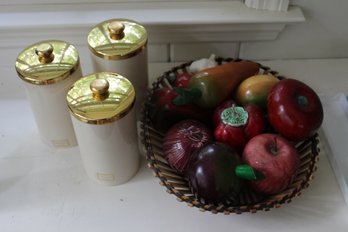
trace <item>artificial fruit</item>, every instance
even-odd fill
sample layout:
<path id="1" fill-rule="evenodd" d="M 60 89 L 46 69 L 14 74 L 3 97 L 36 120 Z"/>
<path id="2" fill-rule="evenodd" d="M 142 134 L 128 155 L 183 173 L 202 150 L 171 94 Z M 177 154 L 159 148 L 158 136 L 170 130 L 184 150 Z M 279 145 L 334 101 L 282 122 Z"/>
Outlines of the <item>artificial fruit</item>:
<path id="1" fill-rule="evenodd" d="M 260 180 L 249 181 L 250 185 L 254 191 L 266 194 L 276 194 L 282 191 L 292 183 L 298 171 L 300 160 L 299 155 L 293 144 L 286 139 L 279 135 L 273 134 L 260 134 L 251 139 L 245 146 L 242 157 L 243 161 L 254 169 L 261 173 L 265 177 Z"/>
<path id="2" fill-rule="evenodd" d="M 323 108 L 320 99 L 314 90 L 304 83 L 298 80 L 292 79 L 283 79 L 276 84 L 271 90 L 268 96 L 267 107 L 269 122 L 276 131 L 288 139 L 294 141 L 300 141 L 308 138 L 314 135 L 322 124 L 324 115 L 323 114 Z"/>
<path id="3" fill-rule="evenodd" d="M 166 132 L 163 143 L 163 153 L 165 158 L 170 166 L 176 170 L 181 173 L 185 172 L 192 154 L 197 150 L 204 146 L 207 143 L 212 140 L 212 136 L 210 131 L 208 127 L 202 123 L 196 120 L 186 119 L 175 124 Z"/>

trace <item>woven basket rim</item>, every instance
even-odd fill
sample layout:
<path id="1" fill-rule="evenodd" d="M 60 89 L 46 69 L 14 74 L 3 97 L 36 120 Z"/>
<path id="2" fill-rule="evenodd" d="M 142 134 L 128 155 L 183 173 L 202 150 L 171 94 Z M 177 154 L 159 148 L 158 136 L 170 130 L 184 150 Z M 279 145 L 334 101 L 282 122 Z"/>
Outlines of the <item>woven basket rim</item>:
<path id="1" fill-rule="evenodd" d="M 319 159 L 319 152 L 318 144 L 320 143 L 318 133 L 306 140 L 296 144 L 297 151 L 305 151 L 305 155 L 302 154 L 301 167 L 293 183 L 285 190 L 281 193 L 266 197 L 262 200 L 252 204 L 244 204 L 236 206 L 221 204 L 206 204 L 197 199 L 192 192 L 190 194 L 185 187 L 183 191 L 181 185 L 188 185 L 184 177 L 168 166 L 164 158 L 160 159 L 161 153 L 161 146 L 160 142 L 164 135 L 154 129 L 151 125 L 147 115 L 150 109 L 144 104 L 142 109 L 141 140 L 145 147 L 148 167 L 151 168 L 155 176 L 160 180 L 160 184 L 166 188 L 168 193 L 175 195 L 180 202 L 186 202 L 188 206 L 197 208 L 201 211 L 209 211 L 215 213 L 231 214 L 232 213 L 239 214 L 247 212 L 255 213 L 262 210 L 267 211 L 273 208 L 279 208 L 280 206 L 291 202 L 292 198 L 301 195 L 302 191 L 309 186 L 309 182 L 313 179 L 313 174 L 317 169 L 317 163 Z M 176 73 L 184 71 L 193 61 L 190 61 L 176 66 L 165 72 L 155 80 L 149 93 L 146 102 L 150 100 L 154 90 L 159 89 L 163 79 L 171 73 Z M 264 74 L 269 73 L 280 79 L 286 78 L 270 68 L 259 63 L 260 67 Z M 219 64 L 226 62 L 238 62 L 243 60 L 239 59 L 217 57 L 216 60 Z M 172 184 L 177 182 L 180 184 Z"/>

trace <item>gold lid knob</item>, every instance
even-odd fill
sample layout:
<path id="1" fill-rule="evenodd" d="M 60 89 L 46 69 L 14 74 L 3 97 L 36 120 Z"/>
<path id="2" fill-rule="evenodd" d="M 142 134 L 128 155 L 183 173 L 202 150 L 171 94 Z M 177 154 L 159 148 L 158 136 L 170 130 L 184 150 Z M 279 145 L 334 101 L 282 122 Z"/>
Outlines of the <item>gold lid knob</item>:
<path id="1" fill-rule="evenodd" d="M 93 80 L 90 85 L 90 88 L 93 94 L 93 98 L 96 100 L 104 100 L 108 97 L 109 91 L 108 92 L 109 86 L 110 86 L 108 81 L 106 80 L 108 79 L 102 79 L 98 78 L 94 80 Z"/>
<path id="2" fill-rule="evenodd" d="M 121 40 L 124 36 L 124 32 L 125 26 L 122 22 L 118 21 L 111 21 L 108 25 L 109 35 L 111 39 L 117 40 Z"/>
<path id="3" fill-rule="evenodd" d="M 54 60 L 53 47 L 50 43 L 41 43 L 36 47 L 35 52 L 38 56 L 40 63 L 44 64 L 49 63 L 50 63 Z"/>
<path id="4" fill-rule="evenodd" d="M 116 73 L 108 72 L 98 72 L 82 77 L 73 84 L 67 94 L 67 98 L 66 98 L 68 106 L 73 116 L 80 121 L 92 124 L 104 124 L 116 121 L 128 114 L 133 107 L 135 102 L 135 92 L 134 87 L 128 79 Z"/>

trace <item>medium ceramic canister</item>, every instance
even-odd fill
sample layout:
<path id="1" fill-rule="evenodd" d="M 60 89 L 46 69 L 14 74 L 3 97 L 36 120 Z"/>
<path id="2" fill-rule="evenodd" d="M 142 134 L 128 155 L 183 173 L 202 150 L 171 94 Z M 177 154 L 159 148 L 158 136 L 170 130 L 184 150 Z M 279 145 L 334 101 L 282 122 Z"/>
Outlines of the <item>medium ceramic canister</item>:
<path id="1" fill-rule="evenodd" d="M 126 182 L 135 175 L 138 169 L 140 157 L 137 146 L 137 140 L 134 105 L 135 101 L 135 91 L 131 82 L 126 78 L 118 74 L 111 72 L 99 72 L 84 77 L 73 84 L 67 95 L 67 103 L 70 110 L 73 123 L 84 167 L 89 177 L 99 183 L 105 185 L 118 185 Z"/>
<path id="2" fill-rule="evenodd" d="M 145 98 L 148 85 L 148 74 L 147 51 L 147 33 L 145 28 L 137 22 L 125 19 L 110 19 L 99 24 L 92 28 L 88 35 L 87 39 L 90 50 L 92 54 L 92 58 L 95 72 L 105 72 L 103 71 L 115 72 L 126 77 L 131 81 L 137 93 L 137 98 L 135 106 L 136 113 L 138 119 L 141 105 Z"/>
<path id="3" fill-rule="evenodd" d="M 23 80 L 27 94 L 41 138 L 47 144 L 57 148 L 76 146 L 77 144 L 68 108 L 67 109 L 65 98 L 70 86 L 78 79 L 82 76 L 79 60 L 79 56 L 75 47 L 67 42 L 56 40 L 50 41 L 43 41 L 30 46 L 25 49 L 18 55 L 15 66 L 19 77 Z"/>

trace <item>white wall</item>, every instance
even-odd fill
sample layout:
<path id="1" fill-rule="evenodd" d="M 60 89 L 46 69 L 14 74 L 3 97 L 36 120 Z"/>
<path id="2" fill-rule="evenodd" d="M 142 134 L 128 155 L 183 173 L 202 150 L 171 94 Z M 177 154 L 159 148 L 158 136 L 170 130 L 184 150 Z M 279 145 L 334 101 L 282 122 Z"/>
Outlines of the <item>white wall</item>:
<path id="1" fill-rule="evenodd" d="M 278 59 L 331 58 L 343 58 L 348 57 L 348 0 L 294 0 L 289 3 L 300 6 L 306 19 L 305 22 L 287 25 L 285 29 L 281 32 L 276 40 L 256 41 L 235 41 L 231 38 L 232 42 L 228 43 L 211 42 L 207 43 L 200 42 L 196 43 L 171 43 L 168 53 L 169 60 L 173 62 L 181 62 L 201 57 L 204 54 L 214 53 L 220 56 L 228 56 L 249 59 Z"/>
<path id="2" fill-rule="evenodd" d="M 257 59 L 281 59 L 304 58 L 335 58 L 348 57 L 348 19 L 347 15 L 348 9 L 348 1 L 344 0 L 293 0 L 290 4 L 295 4 L 301 7 L 306 18 L 306 22 L 293 25 L 288 25 L 275 41 L 243 42 L 241 46 L 240 55 L 241 58 Z"/>

